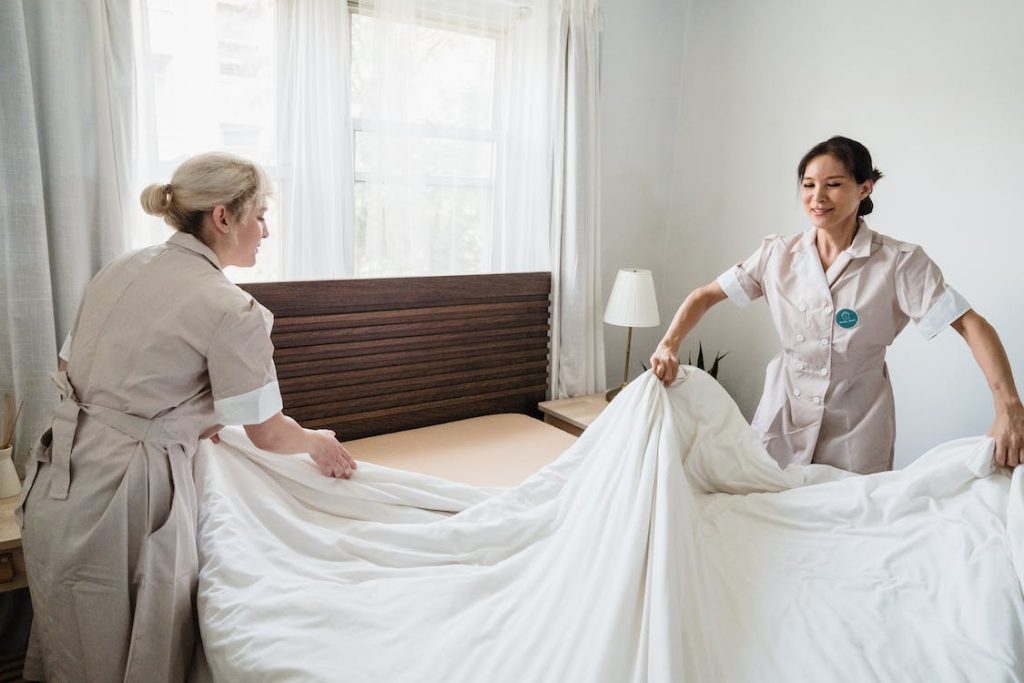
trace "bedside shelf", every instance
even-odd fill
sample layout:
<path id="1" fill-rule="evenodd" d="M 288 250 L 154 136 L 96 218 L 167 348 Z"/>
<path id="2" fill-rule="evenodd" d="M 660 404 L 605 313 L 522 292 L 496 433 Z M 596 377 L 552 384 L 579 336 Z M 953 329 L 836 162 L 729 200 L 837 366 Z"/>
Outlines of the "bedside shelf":
<path id="1" fill-rule="evenodd" d="M 542 402 L 537 406 L 544 414 L 544 421 L 576 436 L 580 435 L 600 414 L 608 404 L 604 397 L 604 392 L 575 397 Z"/>
<path id="2" fill-rule="evenodd" d="M 28 584 L 23 553 L 22 553 L 20 529 L 15 518 L 15 511 L 20 500 L 20 494 L 9 498 L 0 499 L 0 593 L 26 587 Z M 3 581 L 9 571 L 14 575 L 9 580 Z"/>

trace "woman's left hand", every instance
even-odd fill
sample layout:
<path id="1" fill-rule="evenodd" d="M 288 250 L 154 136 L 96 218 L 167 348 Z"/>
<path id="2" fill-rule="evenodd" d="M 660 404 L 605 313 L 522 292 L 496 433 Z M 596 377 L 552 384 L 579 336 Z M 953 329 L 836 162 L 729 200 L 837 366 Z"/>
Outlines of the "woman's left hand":
<path id="1" fill-rule="evenodd" d="M 200 439 L 210 439 L 215 445 L 220 443 L 219 431 L 223 428 L 223 425 L 217 424 L 207 429 L 200 435 Z"/>
<path id="2" fill-rule="evenodd" d="M 1007 409 L 998 411 L 994 422 L 988 434 L 996 440 L 994 459 L 998 465 L 1005 466 L 1012 468 L 1024 462 L 1024 406 L 1019 402 Z"/>
<path id="3" fill-rule="evenodd" d="M 1024 462 L 1024 409 L 1015 385 L 1008 357 L 995 329 L 972 308 L 950 324 L 964 339 L 970 348 L 991 389 L 996 410 L 996 418 L 988 434 L 996 440 L 993 460 L 998 465 L 1013 468 Z"/>

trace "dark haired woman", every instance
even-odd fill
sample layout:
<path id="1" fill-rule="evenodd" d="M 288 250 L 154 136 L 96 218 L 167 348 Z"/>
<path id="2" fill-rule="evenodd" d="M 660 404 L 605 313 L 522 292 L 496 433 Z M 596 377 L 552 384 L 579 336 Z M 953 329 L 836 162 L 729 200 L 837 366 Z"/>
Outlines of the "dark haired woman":
<path id="1" fill-rule="evenodd" d="M 996 439 L 995 462 L 1012 468 L 1024 460 L 1024 412 L 1004 349 L 995 331 L 943 278 L 941 271 L 920 247 L 873 232 L 862 218 L 873 210 L 870 194 L 881 173 L 873 167 L 869 151 L 857 141 L 836 136 L 813 147 L 798 164 L 802 203 L 812 227 L 803 233 L 788 237 L 769 235 L 751 257 L 687 296 L 651 358 L 653 372 L 667 385 L 677 378 L 679 345 L 707 310 L 727 297 L 741 307 L 764 295 L 782 344 L 782 351 L 767 367 L 764 392 L 752 424 L 779 465 L 821 463 L 864 474 L 892 469 L 895 432 L 894 402 L 885 362 L 886 348 L 911 318 L 927 339 L 951 325 L 965 339 L 991 387 L 997 414 L 990 433 Z"/>

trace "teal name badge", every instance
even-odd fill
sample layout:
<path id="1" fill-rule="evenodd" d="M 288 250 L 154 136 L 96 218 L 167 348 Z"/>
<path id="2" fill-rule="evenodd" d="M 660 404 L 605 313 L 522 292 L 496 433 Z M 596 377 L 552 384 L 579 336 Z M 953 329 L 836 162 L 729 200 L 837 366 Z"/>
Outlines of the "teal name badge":
<path id="1" fill-rule="evenodd" d="M 859 317 L 855 310 L 843 308 L 837 311 L 836 316 L 836 322 L 841 328 L 848 329 L 855 327 L 858 323 Z"/>

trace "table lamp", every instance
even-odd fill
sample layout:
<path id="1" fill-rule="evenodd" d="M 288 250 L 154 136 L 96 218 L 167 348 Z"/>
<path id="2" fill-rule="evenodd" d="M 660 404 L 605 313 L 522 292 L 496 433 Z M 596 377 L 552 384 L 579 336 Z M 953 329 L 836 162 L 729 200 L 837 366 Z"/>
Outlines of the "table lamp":
<path id="1" fill-rule="evenodd" d="M 625 386 L 628 381 L 628 377 L 632 330 L 635 327 L 650 327 L 659 325 L 660 321 L 652 274 L 649 270 L 635 269 L 619 269 L 604 314 L 604 323 L 628 327 L 625 365 L 622 385 L 609 390 L 605 395 L 606 401 L 611 401 Z"/>

